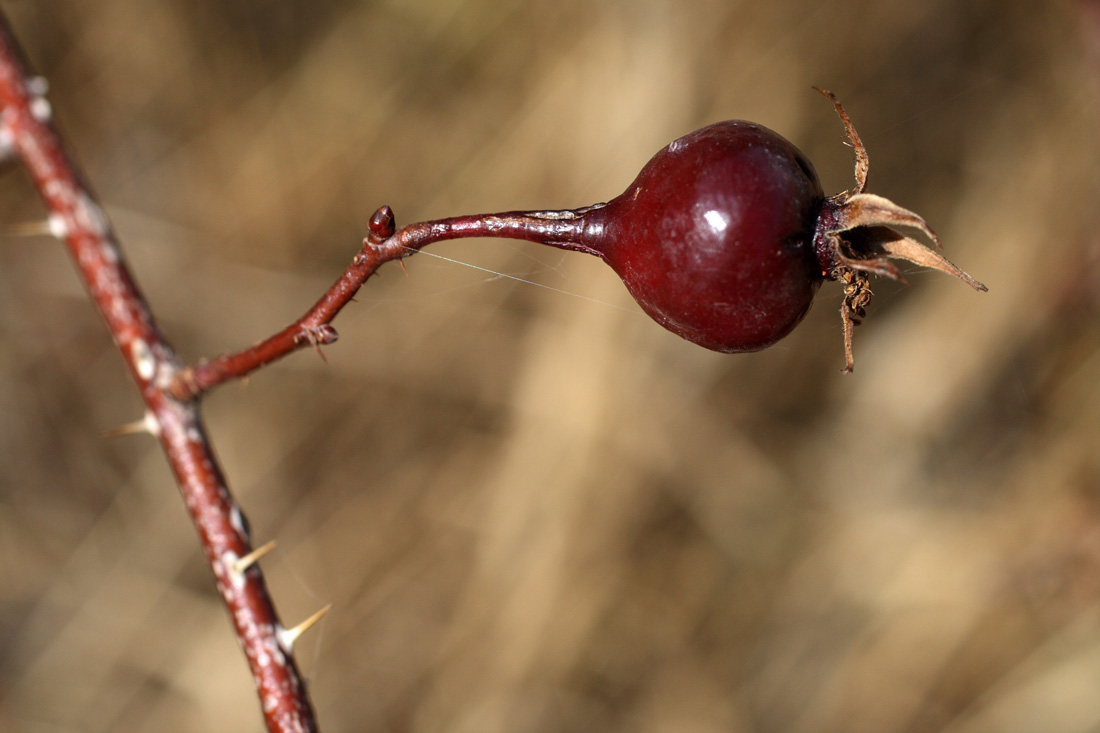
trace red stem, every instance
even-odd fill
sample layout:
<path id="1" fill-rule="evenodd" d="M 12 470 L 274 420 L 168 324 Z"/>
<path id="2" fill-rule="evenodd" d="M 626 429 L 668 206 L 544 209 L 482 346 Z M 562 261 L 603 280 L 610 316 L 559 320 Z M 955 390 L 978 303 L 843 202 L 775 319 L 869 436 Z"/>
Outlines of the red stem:
<path id="1" fill-rule="evenodd" d="M 345 271 L 312 308 L 296 321 L 269 338 L 240 352 L 221 356 L 182 370 L 169 387 L 172 395 L 181 400 L 194 398 L 227 381 L 240 378 L 296 350 L 311 345 L 317 347 L 335 342 L 339 336 L 330 323 L 371 275 L 384 263 L 409 256 L 427 245 L 446 240 L 478 237 L 519 239 L 600 256 L 599 252 L 585 243 L 597 240 L 598 234 L 590 231 L 584 213 L 603 205 L 576 210 L 511 212 L 463 216 L 407 225 L 383 240 L 373 235 L 364 240 L 362 248 Z M 386 206 L 372 217 L 372 226 L 380 220 L 383 211 L 393 218 Z"/>
<path id="2" fill-rule="evenodd" d="M 281 625 L 257 564 L 238 572 L 233 561 L 252 551 L 246 523 L 227 487 L 200 419 L 197 401 L 181 401 L 167 389 L 176 382 L 181 363 L 160 331 L 145 300 L 125 264 L 107 218 L 78 173 L 49 121 L 49 104 L 28 86 L 28 73 L 6 19 L 0 13 L 0 143 L 21 158 L 50 211 L 51 230 L 66 241 L 79 272 L 124 359 L 145 403 L 150 431 L 157 434 L 175 476 L 251 669 L 269 731 L 317 731 L 312 707 L 289 648 L 280 640 Z"/>

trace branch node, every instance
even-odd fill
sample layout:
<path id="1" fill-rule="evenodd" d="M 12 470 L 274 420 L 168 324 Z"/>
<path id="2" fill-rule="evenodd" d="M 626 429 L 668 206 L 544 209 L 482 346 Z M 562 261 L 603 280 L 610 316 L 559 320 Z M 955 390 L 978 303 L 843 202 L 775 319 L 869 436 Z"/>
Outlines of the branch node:
<path id="1" fill-rule="evenodd" d="M 323 354 L 322 346 L 331 344 L 338 340 L 338 332 L 328 322 L 317 326 L 302 326 L 302 329 L 294 340 L 299 343 L 303 342 L 307 343 L 314 347 L 321 359 L 327 363 L 327 357 Z"/>
<path id="2" fill-rule="evenodd" d="M 303 325 L 300 330 L 295 339 L 299 343 L 307 343 L 315 347 L 319 346 L 332 344 L 338 340 L 339 336 L 337 331 L 328 322 L 317 326 Z"/>
<path id="3" fill-rule="evenodd" d="M 202 388 L 197 382 L 195 372 L 195 366 L 188 366 L 178 370 L 175 375 L 171 384 L 166 391 L 175 399 L 182 402 L 186 402 L 193 399 L 202 392 Z M 200 366 L 206 363 L 204 361 L 199 361 Z"/>

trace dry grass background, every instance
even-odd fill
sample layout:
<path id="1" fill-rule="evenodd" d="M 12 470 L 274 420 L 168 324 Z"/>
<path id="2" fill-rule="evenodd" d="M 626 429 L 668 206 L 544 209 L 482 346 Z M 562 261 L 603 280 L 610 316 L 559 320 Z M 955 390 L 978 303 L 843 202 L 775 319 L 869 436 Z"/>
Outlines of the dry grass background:
<path id="1" fill-rule="evenodd" d="M 727 357 L 692 347 L 640 316 L 615 276 L 593 259 L 517 243 L 474 241 L 436 246 L 435 253 L 578 295 L 570 295 L 423 255 L 384 270 L 335 323 L 343 337 L 322 360 L 304 352 L 207 399 L 208 426 L 258 542 L 280 541 L 264 566 L 283 618 L 292 623 L 330 601 L 336 610 L 298 649 L 326 731 L 686 731 L 1095 731 L 1100 729 L 1100 277 L 1098 143 L 1100 16 L 1091 2 L 1004 0 L 775 0 L 267 2 L 12 1 L 3 3 L 36 68 L 50 79 L 55 115 L 113 218 L 134 269 L 172 341 L 189 360 L 250 344 L 300 314 L 354 255 L 372 210 L 389 202 L 402 222 L 472 211 L 577 206 L 615 196 L 659 146 L 707 122 L 739 116 L 772 126 L 808 152 L 830 192 L 849 186 L 852 161 L 833 111 L 809 86 L 827 86 L 840 94 L 870 150 L 872 189 L 924 214 L 940 232 L 953 259 L 991 287 L 984 297 L 943 276 L 914 273 L 910 289 L 880 283 L 869 321 L 856 333 L 857 372 L 843 377 L 838 287 L 826 287 L 804 325 L 770 352 Z M 143 437 L 107 440 L 100 433 L 139 416 L 139 402 L 61 247 L 52 240 L 4 238 L 0 247 L 0 729 L 16 731 L 250 731 L 262 726 L 248 675 L 158 446 Z M 0 178 L 0 222 L 32 221 L 42 209 L 16 167 Z"/>

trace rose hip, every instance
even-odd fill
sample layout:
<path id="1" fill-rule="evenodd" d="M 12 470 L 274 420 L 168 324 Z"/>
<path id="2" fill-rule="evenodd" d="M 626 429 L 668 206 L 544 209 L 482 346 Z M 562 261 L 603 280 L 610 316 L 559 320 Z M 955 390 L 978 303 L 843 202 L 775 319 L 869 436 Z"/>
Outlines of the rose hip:
<path id="1" fill-rule="evenodd" d="M 378 247 L 401 247 L 401 257 L 433 242 L 464 237 L 502 237 L 522 239 L 600 256 L 617 273 L 642 309 L 662 326 L 688 340 L 719 352 L 763 350 L 788 334 L 806 314 L 823 280 L 841 281 L 846 293 L 841 307 L 847 371 L 853 368 L 852 331 L 865 315 L 871 273 L 904 281 L 892 259 L 900 259 L 951 274 L 982 292 L 987 288 L 938 254 L 939 239 L 920 216 L 884 198 L 865 192 L 869 160 L 859 137 L 835 95 L 822 91 L 835 104 L 856 154 L 854 189 L 826 198 L 812 164 L 792 143 L 765 127 L 742 120 L 712 124 L 673 141 L 652 158 L 626 190 L 611 201 L 575 210 L 514 212 L 458 217 L 406 226 L 382 241 L 379 233 L 392 233 L 392 212 L 385 206 L 373 218 L 371 243 Z M 908 235 L 906 231 L 922 234 L 934 248 Z"/>

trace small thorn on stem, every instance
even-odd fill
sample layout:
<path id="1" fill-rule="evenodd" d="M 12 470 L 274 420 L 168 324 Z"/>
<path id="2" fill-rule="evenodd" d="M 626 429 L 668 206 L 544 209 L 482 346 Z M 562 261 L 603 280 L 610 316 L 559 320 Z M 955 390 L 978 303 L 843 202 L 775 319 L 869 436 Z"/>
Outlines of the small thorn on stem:
<path id="1" fill-rule="evenodd" d="M 409 274 L 405 265 L 403 259 L 398 259 L 398 263 L 403 271 L 407 278 Z"/>
<path id="2" fill-rule="evenodd" d="M 160 430 L 160 426 L 152 412 L 147 411 L 142 419 L 115 428 L 104 432 L 101 437 L 107 438 L 111 438 L 143 433 L 145 433 L 155 436 L 159 435 Z"/>
<path id="3" fill-rule="evenodd" d="M 281 645 L 288 652 L 292 651 L 295 643 L 299 637 L 311 628 L 325 616 L 332 609 L 332 604 L 328 604 L 296 626 L 289 629 L 279 629 L 277 633 Z"/>
<path id="4" fill-rule="evenodd" d="M 51 234 L 50 227 L 48 220 L 30 222 L 23 222 L 6 226 L 3 231 L 4 237 L 22 237 L 47 236 Z"/>
<path id="5" fill-rule="evenodd" d="M 238 559 L 232 564 L 231 569 L 236 575 L 241 575 L 260 560 L 264 556 L 272 551 L 277 545 L 277 541 L 273 540 L 269 542 Z"/>
<path id="6" fill-rule="evenodd" d="M 59 239 L 64 238 L 68 231 L 63 219 L 52 213 L 48 218 L 38 221 L 25 222 L 13 224 L 3 228 L 3 236 L 14 237 L 52 236 Z"/>

